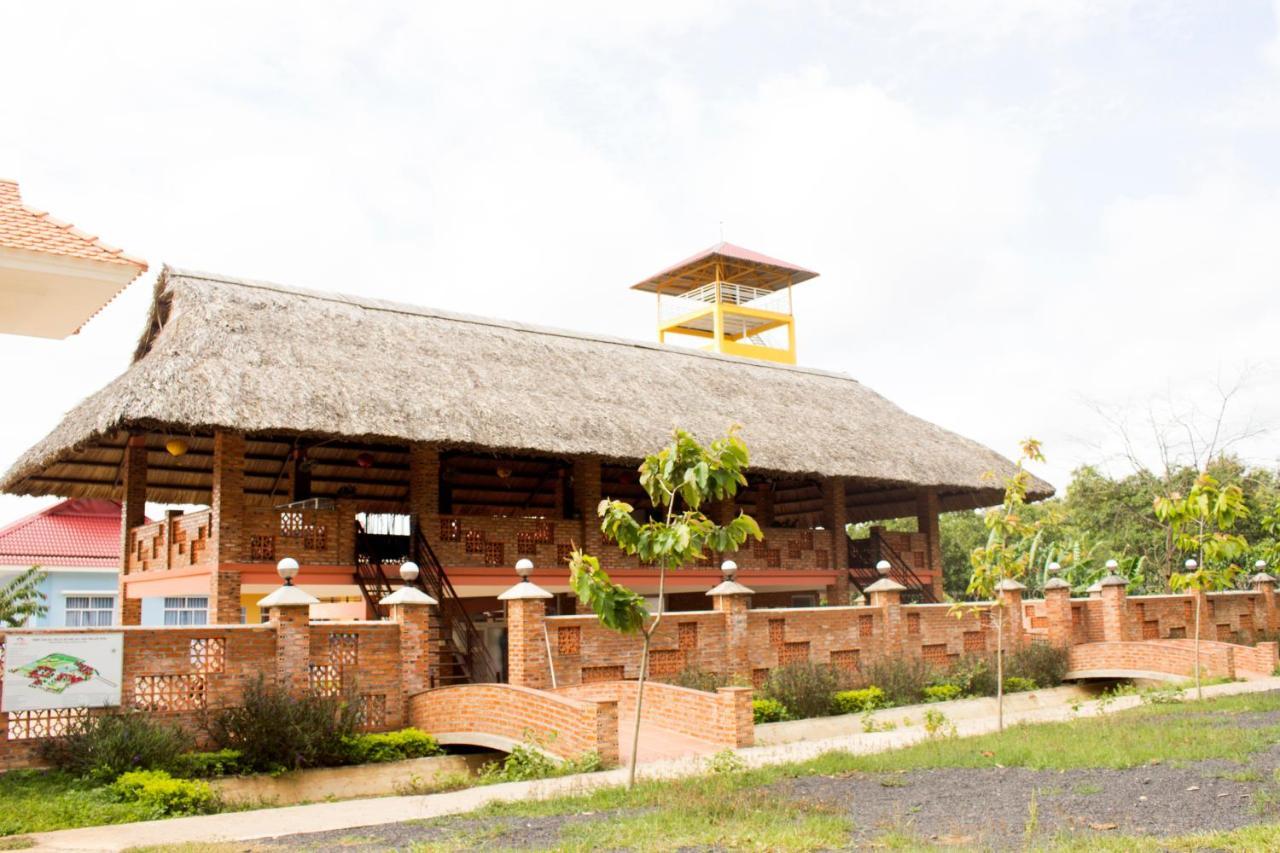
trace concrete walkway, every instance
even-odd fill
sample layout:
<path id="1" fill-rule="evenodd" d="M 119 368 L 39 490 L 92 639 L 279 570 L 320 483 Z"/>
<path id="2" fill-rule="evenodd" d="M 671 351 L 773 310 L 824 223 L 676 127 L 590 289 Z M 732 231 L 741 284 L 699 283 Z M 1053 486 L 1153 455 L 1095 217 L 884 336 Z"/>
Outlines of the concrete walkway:
<path id="1" fill-rule="evenodd" d="M 338 830 L 464 813 L 501 800 L 544 799 L 625 784 L 626 770 L 618 770 L 530 782 L 500 784 L 434 795 L 375 798 L 60 831 L 26 836 L 36 843 L 34 850 L 85 851 L 117 851 L 140 846 L 219 841 L 247 841 L 290 834 Z M 834 750 L 863 754 L 886 751 L 924 740 L 929 735 L 918 725 L 885 732 L 845 734 L 817 739 L 770 744 L 736 751 L 749 767 L 809 759 Z M 1077 711 L 1066 705 L 1006 710 L 1006 723 L 1061 721 L 1139 706 L 1137 695 L 1113 699 L 1104 710 L 1097 701 L 1084 702 Z M 645 778 L 673 778 L 705 772 L 705 760 L 699 757 L 644 764 L 639 773 Z M 1262 692 L 1280 689 L 1280 677 L 1204 687 L 1206 697 Z M 997 722 L 992 714 L 953 720 L 959 735 L 968 736 L 995 731 Z"/>

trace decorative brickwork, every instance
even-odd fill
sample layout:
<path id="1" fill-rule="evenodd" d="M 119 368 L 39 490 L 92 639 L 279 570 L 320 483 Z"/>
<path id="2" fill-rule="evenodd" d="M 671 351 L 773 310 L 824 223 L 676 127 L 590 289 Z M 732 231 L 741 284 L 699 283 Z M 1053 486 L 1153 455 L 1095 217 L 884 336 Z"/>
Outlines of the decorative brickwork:
<path id="1" fill-rule="evenodd" d="M 462 539 L 463 529 L 463 525 L 461 519 L 453 518 L 441 518 L 439 524 L 439 534 L 438 541 L 442 543 L 454 543 L 458 542 Z"/>
<path id="2" fill-rule="evenodd" d="M 807 662 L 810 657 L 810 643 L 806 641 L 800 642 L 788 642 L 783 644 L 779 651 L 779 664 L 784 666 L 789 664 Z"/>
<path id="3" fill-rule="evenodd" d="M 856 649 L 846 649 L 831 652 L 831 663 L 834 668 L 849 674 L 857 674 L 860 670 L 860 652 Z"/>
<path id="4" fill-rule="evenodd" d="M 950 657 L 948 653 L 946 644 L 930 644 L 921 646 L 921 656 L 924 662 L 939 667 L 944 667 L 948 665 L 950 661 Z"/>
<path id="5" fill-rule="evenodd" d="M 870 614 L 858 615 L 858 628 L 859 636 L 863 638 L 869 638 L 873 636 L 874 632 L 874 617 Z"/>
<path id="6" fill-rule="evenodd" d="M 505 548 L 504 543 L 486 542 L 483 549 L 484 559 L 484 565 L 491 567 L 505 567 L 506 563 L 505 552 Z"/>
<path id="7" fill-rule="evenodd" d="M 484 531 L 476 529 L 468 529 L 464 531 L 463 537 L 466 554 L 484 554 L 485 536 Z"/>
<path id="8" fill-rule="evenodd" d="M 769 619 L 767 624 L 768 636 L 768 640 L 771 645 L 778 646 L 782 645 L 785 640 L 785 620 L 781 619 Z"/>
<path id="9" fill-rule="evenodd" d="M 555 541 L 555 523 L 543 520 L 534 523 L 532 533 L 535 543 L 540 544 L 553 544 Z"/>
<path id="10" fill-rule="evenodd" d="M 567 544 L 558 544 L 556 547 L 556 563 L 559 565 L 565 565 L 570 561 L 573 549 L 573 545 Z"/>
<path id="11" fill-rule="evenodd" d="M 385 727 L 387 719 L 387 698 L 385 694 L 360 694 L 357 712 L 357 724 L 361 729 L 370 730 L 377 730 Z"/>
<path id="12" fill-rule="evenodd" d="M 987 648 L 986 636 L 984 632 L 980 631 L 966 631 L 963 636 L 963 650 L 966 652 L 985 652 Z"/>
<path id="13" fill-rule="evenodd" d="M 680 650 L 687 652 L 693 652 L 697 650 L 698 646 L 698 623 L 694 622 L 680 622 L 678 625 L 678 645 Z"/>
<path id="14" fill-rule="evenodd" d="M 335 697 L 340 696 L 343 688 L 341 668 L 334 664 L 310 664 L 309 669 L 309 682 L 311 691 L 317 695 Z"/>
<path id="15" fill-rule="evenodd" d="M 521 531 L 516 534 L 516 551 L 517 555 L 524 556 L 536 555 L 538 542 L 533 531 Z"/>
<path id="16" fill-rule="evenodd" d="M 58 737 L 68 733 L 73 727 L 88 716 L 89 708 L 74 708 L 7 712 L 7 740 L 28 740 Z"/>
<path id="17" fill-rule="evenodd" d="M 250 561 L 255 562 L 269 562 L 275 560 L 275 537 L 270 535 L 256 535 L 250 537 Z"/>
<path id="18" fill-rule="evenodd" d="M 619 680 L 623 678 L 623 668 L 620 664 L 615 666 L 597 666 L 583 667 L 581 671 L 581 682 L 585 684 L 606 681 Z"/>
<path id="19" fill-rule="evenodd" d="M 556 632 L 558 653 L 562 655 L 579 655 L 581 650 L 581 628 L 577 626 L 558 627 Z"/>
<path id="20" fill-rule="evenodd" d="M 139 710 L 157 712 L 180 711 L 196 711 L 204 709 L 207 704 L 207 678 L 201 674 L 182 675 L 181 674 L 137 676 L 134 681 L 133 706 Z"/>
<path id="21" fill-rule="evenodd" d="M 359 657 L 359 635 L 354 633 L 337 632 L 329 635 L 329 662 L 339 667 L 357 666 Z"/>
<path id="22" fill-rule="evenodd" d="M 221 673 L 225 671 L 226 639 L 216 638 L 194 638 L 190 640 L 189 653 L 190 664 L 193 670 L 199 673 Z"/>
<path id="23" fill-rule="evenodd" d="M 669 677 L 679 674 L 684 668 L 684 655 L 679 649 L 665 650 L 651 650 L 649 661 L 650 674 L 653 678 L 658 679 Z"/>

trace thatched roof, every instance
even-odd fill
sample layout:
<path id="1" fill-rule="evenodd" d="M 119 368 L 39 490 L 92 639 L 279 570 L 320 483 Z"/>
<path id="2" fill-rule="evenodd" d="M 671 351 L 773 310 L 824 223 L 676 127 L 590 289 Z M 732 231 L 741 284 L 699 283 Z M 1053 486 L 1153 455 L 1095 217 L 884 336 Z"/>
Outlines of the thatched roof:
<path id="1" fill-rule="evenodd" d="M 18 460 L 0 482 L 0 490 L 13 493 L 108 496 L 116 492 L 115 468 L 126 430 L 203 436 L 220 427 L 244 432 L 263 441 L 282 436 L 312 436 L 403 448 L 412 442 L 565 456 L 586 455 L 632 461 L 660 446 L 677 423 L 708 438 L 739 422 L 752 453 L 753 469 L 786 474 L 839 476 L 886 490 L 937 486 L 945 509 L 998 502 L 998 488 L 983 473 L 1009 474 L 1010 461 L 983 446 L 909 414 L 848 376 L 618 339 L 591 336 L 393 303 L 166 268 L 157 281 L 154 304 L 132 364 L 122 375 L 75 407 L 55 430 Z M 191 500 L 200 490 L 190 478 L 191 488 L 161 489 L 152 500 Z M 1036 480 L 1032 497 L 1051 495 L 1052 487 Z"/>

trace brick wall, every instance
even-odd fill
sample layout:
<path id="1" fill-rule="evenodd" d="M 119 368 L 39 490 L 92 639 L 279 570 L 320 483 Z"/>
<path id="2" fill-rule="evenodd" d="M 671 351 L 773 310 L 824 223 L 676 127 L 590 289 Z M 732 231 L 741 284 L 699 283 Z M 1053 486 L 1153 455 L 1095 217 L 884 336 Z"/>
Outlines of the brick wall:
<path id="1" fill-rule="evenodd" d="M 545 621 L 558 686 L 571 686 L 587 682 L 637 678 L 639 674 L 640 638 L 634 635 L 622 635 L 602 627 L 594 615 L 548 616 Z M 687 668 L 697 668 L 712 672 L 726 671 L 724 616 L 717 611 L 667 613 L 652 640 L 650 671 L 656 678 L 670 677 Z M 545 643 L 540 627 L 530 628 L 534 654 L 545 656 Z M 514 658 L 519 652 L 512 648 L 508 658 Z"/>
<path id="2" fill-rule="evenodd" d="M 729 687 L 710 693 L 657 682 L 648 682 L 646 686 L 642 713 L 642 725 L 650 724 L 725 748 L 751 746 L 755 741 L 750 689 Z M 616 702 L 619 721 L 626 731 L 633 722 L 639 683 L 632 681 L 605 681 L 557 688 L 553 693 L 581 700 Z"/>
<path id="3" fill-rule="evenodd" d="M 406 689 L 402 660 L 421 658 L 420 649 L 402 649 L 402 642 L 422 643 L 423 630 L 401 630 L 401 622 L 308 622 L 304 607 L 273 610 L 275 621 L 258 625 L 219 625 L 180 627 L 122 627 L 86 629 L 0 629 L 0 664 L 7 636 L 19 634 L 124 634 L 121 710 L 139 710 L 183 724 L 195 735 L 199 718 L 206 710 L 234 706 L 240 702 L 246 684 L 262 675 L 295 691 L 352 692 L 357 698 L 364 729 L 387 730 L 404 726 Z M 0 770 L 37 764 L 36 748 L 41 736 L 56 735 L 80 714 L 101 712 L 94 708 L 59 711 L 0 713 Z M 406 620 L 418 616 L 407 606 L 398 609 L 398 618 Z M 417 691 L 421 676 L 407 679 L 409 688 Z"/>

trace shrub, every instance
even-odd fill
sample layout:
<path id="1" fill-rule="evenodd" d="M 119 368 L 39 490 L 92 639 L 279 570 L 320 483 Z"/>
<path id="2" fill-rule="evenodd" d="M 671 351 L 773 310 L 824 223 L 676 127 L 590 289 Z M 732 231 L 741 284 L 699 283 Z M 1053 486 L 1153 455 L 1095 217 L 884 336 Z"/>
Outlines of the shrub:
<path id="1" fill-rule="evenodd" d="M 219 711 L 206 719 L 205 727 L 215 747 L 240 751 L 244 769 L 274 772 L 308 767 L 331 766 L 347 763 L 348 753 L 346 742 L 355 732 L 357 717 L 356 703 L 345 697 L 322 696 L 313 694 L 296 697 L 260 676 L 246 685 L 242 705 Z"/>
<path id="2" fill-rule="evenodd" d="M 839 691 L 833 697 L 833 704 L 837 713 L 844 714 L 860 713 L 883 707 L 887 704 L 887 698 L 885 692 L 880 688 L 874 685 L 862 689 Z"/>
<path id="3" fill-rule="evenodd" d="M 212 778 L 240 773 L 243 765 L 241 752 L 234 749 L 222 749 L 217 751 L 207 752 L 190 752 L 179 755 L 172 763 L 170 768 L 175 775 L 188 778 Z"/>
<path id="4" fill-rule="evenodd" d="M 919 703 L 924 699 L 924 687 L 937 681 L 937 672 L 928 664 L 921 660 L 912 658 L 884 658 L 873 663 L 865 670 L 868 681 L 883 690 L 889 702 L 896 705 Z"/>
<path id="5" fill-rule="evenodd" d="M 219 802 L 207 782 L 174 778 L 162 770 L 140 770 L 123 773 L 111 786 L 112 794 L 123 802 L 137 802 L 152 810 L 156 817 L 210 813 L 218 810 Z"/>
<path id="6" fill-rule="evenodd" d="M 996 692 L 996 677 L 994 656 L 980 655 L 966 655 L 953 664 L 939 680 L 939 684 L 951 685 L 959 689 L 960 695 L 985 696 L 994 696 Z"/>
<path id="7" fill-rule="evenodd" d="M 107 782 L 128 771 L 135 770 L 163 769 L 170 766 L 187 745 L 190 737 L 175 725 L 158 721 L 140 712 L 89 716 L 77 723 L 63 736 L 39 742 L 38 749 L 40 757 L 52 766 L 77 776 L 99 782 Z"/>
<path id="8" fill-rule="evenodd" d="M 941 702 L 953 700 L 959 698 L 962 694 L 962 690 L 958 685 L 949 683 L 933 685 L 924 688 L 924 697 L 926 702 Z"/>
<path id="9" fill-rule="evenodd" d="M 804 718 L 823 716 L 832 713 L 832 697 L 837 687 L 836 676 L 829 666 L 808 662 L 798 662 L 779 667 L 771 672 L 761 692 L 765 698 L 770 698 L 782 703 L 793 717 Z"/>
<path id="10" fill-rule="evenodd" d="M 408 728 L 397 731 L 384 733 L 364 733 L 351 736 L 345 739 L 349 762 L 354 764 L 387 762 L 436 755 L 442 752 L 434 737 L 415 728 Z"/>
<path id="11" fill-rule="evenodd" d="M 1052 687 L 1060 685 L 1068 669 L 1068 653 L 1067 649 L 1043 643 L 1033 642 L 1011 653 L 1006 660 L 1006 674 L 1031 680 L 1041 687 Z"/>
<path id="12" fill-rule="evenodd" d="M 724 676 L 696 667 L 688 667 L 674 676 L 669 683 L 678 686 L 713 693 L 719 688 L 729 685 L 730 680 Z"/>
<path id="13" fill-rule="evenodd" d="M 1024 692 L 1037 689 L 1037 683 L 1031 679 L 1018 676 L 1009 676 L 1004 679 L 1004 688 L 1006 693 Z"/>
<path id="14" fill-rule="evenodd" d="M 786 707 L 779 701 L 767 698 L 760 698 L 752 700 L 753 716 L 754 722 L 757 724 L 783 721 L 791 719 Z"/>
<path id="15" fill-rule="evenodd" d="M 586 753 L 573 760 L 558 762 L 532 744 L 521 744 L 514 747 L 506 759 L 489 763 L 481 769 L 478 778 L 480 784 L 493 784 L 507 782 L 524 781 L 598 771 L 603 767 L 599 754 L 593 751 Z"/>

